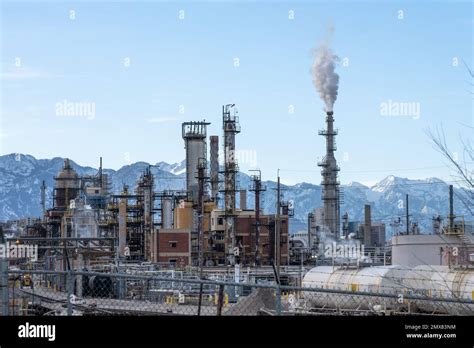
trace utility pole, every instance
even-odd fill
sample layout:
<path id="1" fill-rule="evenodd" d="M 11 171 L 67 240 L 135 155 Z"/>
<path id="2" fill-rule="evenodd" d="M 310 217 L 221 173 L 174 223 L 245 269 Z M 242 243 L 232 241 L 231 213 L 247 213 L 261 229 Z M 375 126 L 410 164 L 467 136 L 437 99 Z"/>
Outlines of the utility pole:
<path id="1" fill-rule="evenodd" d="M 410 195 L 406 194 L 406 234 L 409 235 L 409 196 Z"/>
<path id="2" fill-rule="evenodd" d="M 253 183 L 249 190 L 255 192 L 255 243 L 254 264 L 255 266 L 259 266 L 261 261 L 260 258 L 260 193 L 266 190 L 266 188 L 262 187 L 261 180 L 261 170 L 250 170 L 258 172 L 258 174 L 250 176 Z"/>
<path id="3" fill-rule="evenodd" d="M 313 237 L 315 237 L 315 217 L 314 213 L 310 212 L 309 214 L 308 212 L 308 247 L 310 252 L 310 256 L 312 256 L 313 252 L 313 246 L 314 242 Z"/>
<path id="4" fill-rule="evenodd" d="M 281 206 L 280 198 L 281 200 L 280 194 L 281 190 L 280 185 L 280 179 L 279 170 L 278 168 L 277 187 L 277 193 L 275 223 L 275 242 L 274 261 L 276 268 L 277 277 L 279 280 L 280 270 L 280 204 Z"/>
<path id="5" fill-rule="evenodd" d="M 101 185 L 98 185 L 102 188 L 104 183 L 103 182 L 103 178 L 102 161 L 102 157 L 100 157 L 100 164 L 98 173 L 99 179 L 99 184 Z"/>

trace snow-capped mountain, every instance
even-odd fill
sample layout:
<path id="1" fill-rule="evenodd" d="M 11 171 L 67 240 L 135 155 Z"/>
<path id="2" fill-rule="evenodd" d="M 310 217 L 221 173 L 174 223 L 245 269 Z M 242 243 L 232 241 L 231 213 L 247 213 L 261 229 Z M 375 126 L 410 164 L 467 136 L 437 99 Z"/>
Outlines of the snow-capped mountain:
<path id="1" fill-rule="evenodd" d="M 178 163 L 170 164 L 169 164 L 165 162 L 160 162 L 156 164 L 157 167 L 163 171 L 171 173 L 175 175 L 185 174 L 186 170 L 186 161 L 184 160 Z"/>
<path id="2" fill-rule="evenodd" d="M 404 222 L 405 208 L 405 194 L 409 195 L 410 220 L 418 222 L 423 232 L 427 233 L 431 232 L 432 218 L 435 215 L 447 216 L 448 212 L 448 184 L 437 178 L 431 178 L 423 180 L 413 180 L 392 176 L 388 176 L 373 186 L 368 187 L 356 182 L 346 185 L 342 185 L 343 199 L 341 206 L 341 215 L 347 211 L 350 221 L 363 222 L 364 204 L 371 204 L 373 221 L 383 221 L 387 226 L 387 231 L 390 232 L 390 223 L 398 217 Z M 30 155 L 13 154 L 0 157 L 0 221 L 4 221 L 24 217 L 40 216 L 40 187 L 43 179 L 46 185 L 47 208 L 52 205 L 52 189 L 54 185 L 54 178 L 63 166 L 63 158 L 43 159 L 39 160 Z M 292 232 L 306 228 L 307 214 L 313 209 L 321 206 L 321 186 L 308 183 L 301 183 L 294 185 L 282 185 L 283 200 L 294 200 L 295 216 L 290 222 L 290 228 Z M 155 179 L 155 191 L 161 191 L 166 189 L 181 190 L 185 188 L 185 161 L 172 164 L 160 162 L 150 167 Z M 121 191 L 124 184 L 133 190 L 139 177 L 150 164 L 142 161 L 121 167 L 119 170 L 103 169 L 109 176 L 112 191 L 117 193 Z M 262 207 L 266 213 L 274 213 L 276 203 L 276 183 L 272 181 L 264 181 L 267 190 L 262 194 Z M 455 212 L 459 215 L 463 215 L 467 221 L 472 221 L 474 218 L 462 203 L 455 199 Z M 96 168 L 83 167 L 72 161 L 73 168 L 81 175 L 92 175 L 98 172 Z M 238 173 L 239 188 L 249 188 L 251 181 L 246 173 Z M 247 193 L 247 207 L 254 208 L 254 196 L 252 192 Z M 237 204 L 239 205 L 239 195 L 237 195 Z"/>
<path id="3" fill-rule="evenodd" d="M 437 178 L 430 178 L 422 180 L 414 180 L 392 176 L 388 176 L 373 186 L 369 187 L 356 182 L 341 186 L 342 195 L 341 210 L 341 215 L 347 212 L 349 217 L 349 221 L 364 223 L 364 204 L 371 204 L 372 221 L 385 223 L 387 236 L 391 236 L 392 230 L 391 224 L 400 217 L 401 223 L 399 230 L 404 230 L 406 208 L 405 204 L 406 194 L 409 194 L 409 206 L 410 222 L 417 222 L 422 233 L 432 233 L 433 217 L 439 215 L 445 218 L 448 214 L 449 201 L 448 194 L 450 185 Z M 321 186 L 308 183 L 300 183 L 293 186 L 281 185 L 283 200 L 294 200 L 294 217 L 290 222 L 290 232 L 307 229 L 307 214 L 314 209 L 322 206 L 321 196 L 322 190 Z M 267 181 L 263 183 L 267 188 L 263 195 L 262 205 L 267 213 L 274 213 L 276 204 L 276 183 L 272 181 Z M 458 189 L 454 189 L 455 196 L 454 204 L 455 214 L 464 217 L 465 221 L 470 222 L 474 221 L 474 217 L 462 202 L 455 198 L 459 193 Z M 245 173 L 239 173 L 240 188 L 249 187 L 250 179 Z M 252 192 L 248 192 L 247 207 L 253 207 L 254 196 Z"/>
<path id="4" fill-rule="evenodd" d="M 137 162 L 132 164 L 121 167 L 118 171 L 110 170 L 105 170 L 103 171 L 109 175 L 109 180 L 111 184 L 111 191 L 117 193 L 121 191 L 124 184 L 129 186 L 129 189 L 133 191 L 135 188 L 137 181 L 144 171 L 149 167 L 155 179 L 155 191 L 172 190 L 183 190 L 185 187 L 185 173 L 177 175 L 173 173 L 173 169 L 177 166 L 167 165 L 171 168 L 170 171 L 162 169 L 162 166 L 158 164 L 150 166 L 150 164 L 143 162 Z"/>
<path id="5" fill-rule="evenodd" d="M 43 179 L 46 185 L 46 204 L 49 208 L 52 204 L 54 178 L 63 167 L 65 159 L 59 158 L 54 158 L 50 160 L 37 160 L 33 156 L 20 154 L 0 155 L 0 221 L 4 221 L 24 217 L 31 217 L 40 216 L 41 209 L 40 204 L 40 189 Z M 124 184 L 133 190 L 138 179 L 149 164 L 144 162 L 138 162 L 133 164 L 124 166 L 118 170 L 104 169 L 104 173 L 109 175 L 110 187 L 113 192 L 119 193 L 122 189 Z M 185 186 L 185 174 L 176 175 L 171 171 L 179 167 L 179 163 L 175 165 L 168 165 L 170 171 L 162 170 L 158 164 L 150 168 L 155 177 L 155 189 L 159 191 L 167 189 L 172 190 L 182 190 Z M 80 176 L 97 174 L 97 169 L 89 167 L 83 167 L 71 160 L 71 165 Z"/>

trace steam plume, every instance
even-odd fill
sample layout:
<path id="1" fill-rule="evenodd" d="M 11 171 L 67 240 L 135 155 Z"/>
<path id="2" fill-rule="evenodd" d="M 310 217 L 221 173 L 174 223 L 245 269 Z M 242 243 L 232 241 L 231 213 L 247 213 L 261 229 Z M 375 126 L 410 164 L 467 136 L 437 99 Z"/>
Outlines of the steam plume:
<path id="1" fill-rule="evenodd" d="M 335 71 L 335 63 L 339 58 L 334 54 L 330 48 L 330 40 L 328 39 L 319 47 L 315 51 L 315 59 L 312 68 L 312 73 L 313 83 L 326 106 L 327 111 L 332 111 L 335 102 L 337 98 L 338 90 L 339 76 Z"/>

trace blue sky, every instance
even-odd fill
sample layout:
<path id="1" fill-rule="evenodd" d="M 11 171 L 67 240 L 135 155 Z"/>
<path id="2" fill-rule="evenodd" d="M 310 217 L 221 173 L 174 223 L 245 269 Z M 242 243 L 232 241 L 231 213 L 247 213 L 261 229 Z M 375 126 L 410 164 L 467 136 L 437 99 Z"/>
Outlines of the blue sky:
<path id="1" fill-rule="evenodd" d="M 461 154 L 460 137 L 472 138 L 474 122 L 471 80 L 461 60 L 473 66 L 473 6 L 471 2 L 357 2 L 183 2 L 121 1 L 49 2 L 1 1 L 1 122 L 0 154 L 27 153 L 39 158 L 69 157 L 82 165 L 97 166 L 99 156 L 104 156 L 104 167 L 117 169 L 130 162 L 175 162 L 184 159 L 184 146 L 181 136 L 181 122 L 206 119 L 211 122 L 209 134 L 221 135 L 221 109 L 223 104 L 234 103 L 238 106 L 242 133 L 237 136 L 237 148 L 242 151 L 240 167 L 244 171 L 256 166 L 262 170 L 264 179 L 274 179 L 278 167 L 284 183 L 308 182 L 319 183 L 321 179 L 316 163 L 324 153 L 324 139 L 316 134 L 324 125 L 323 104 L 313 86 L 311 76 L 312 52 L 325 38 L 330 23 L 335 29 L 331 47 L 341 59 L 336 71 L 340 76 L 339 95 L 334 108 L 336 125 L 339 130 L 337 155 L 343 184 L 354 181 L 372 184 L 390 174 L 412 178 L 439 177 L 451 181 L 451 173 L 440 156 L 431 146 L 425 130 L 443 126 L 452 151 Z M 93 103 L 95 110 L 93 117 L 58 115 L 57 104 L 64 102 Z M 420 108 L 420 116 L 381 115 L 381 104 L 415 102 Z M 294 19 L 289 18 L 289 11 L 294 11 Z"/>

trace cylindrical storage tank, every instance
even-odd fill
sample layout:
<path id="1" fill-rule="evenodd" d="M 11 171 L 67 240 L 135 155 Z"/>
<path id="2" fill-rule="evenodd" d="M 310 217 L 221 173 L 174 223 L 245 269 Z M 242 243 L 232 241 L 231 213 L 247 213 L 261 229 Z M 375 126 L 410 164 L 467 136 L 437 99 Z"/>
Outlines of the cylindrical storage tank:
<path id="1" fill-rule="evenodd" d="M 172 227 L 172 220 L 173 222 L 172 213 L 172 198 L 168 196 L 164 196 L 162 199 L 161 203 L 162 209 L 162 228 L 165 229 L 171 229 Z"/>
<path id="2" fill-rule="evenodd" d="M 402 282 L 403 278 L 408 271 L 406 267 L 393 265 L 391 266 L 379 266 L 359 268 L 337 268 L 330 266 L 319 266 L 312 269 L 304 276 L 302 286 L 308 288 L 337 290 L 353 292 L 363 292 L 395 295 L 401 293 Z M 374 309 L 376 305 L 380 305 L 384 308 L 391 308 L 396 306 L 397 297 L 383 297 L 358 295 L 324 292 L 308 292 L 304 292 L 304 297 L 308 306 L 314 307 L 325 307 L 347 309 Z"/>
<path id="3" fill-rule="evenodd" d="M 193 196 L 197 195 L 198 185 L 197 173 L 197 169 L 199 161 L 199 158 L 206 158 L 206 149 L 205 140 L 202 138 L 186 138 L 186 175 L 187 191 L 193 193 Z"/>
<path id="4" fill-rule="evenodd" d="M 186 122 L 182 123 L 182 137 L 185 141 L 186 157 L 186 190 L 192 194 L 193 200 L 197 199 L 198 188 L 197 169 L 200 159 L 207 159 L 206 152 L 207 125 L 211 123 L 204 121 L 200 121 L 198 122 Z"/>
<path id="5" fill-rule="evenodd" d="M 450 269 L 446 266 L 432 265 L 422 265 L 411 269 L 406 275 L 405 279 L 403 281 L 403 285 L 404 293 L 408 295 L 419 296 L 432 296 L 433 289 L 432 286 L 432 278 L 436 272 L 440 272 L 444 273 Z"/>
<path id="6" fill-rule="evenodd" d="M 407 274 L 404 281 L 404 292 L 416 296 L 432 298 L 432 301 L 411 300 L 419 310 L 431 313 L 433 312 L 456 315 L 474 315 L 474 304 L 443 301 L 443 299 L 453 300 L 474 301 L 474 269 L 451 269 L 447 266 L 436 266 L 424 265 L 416 267 Z"/>

